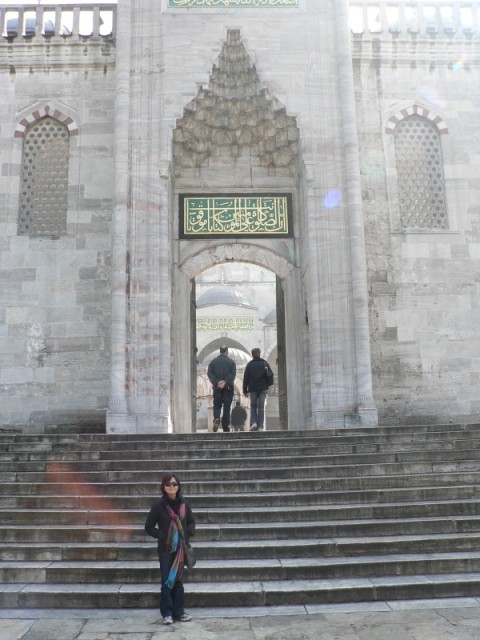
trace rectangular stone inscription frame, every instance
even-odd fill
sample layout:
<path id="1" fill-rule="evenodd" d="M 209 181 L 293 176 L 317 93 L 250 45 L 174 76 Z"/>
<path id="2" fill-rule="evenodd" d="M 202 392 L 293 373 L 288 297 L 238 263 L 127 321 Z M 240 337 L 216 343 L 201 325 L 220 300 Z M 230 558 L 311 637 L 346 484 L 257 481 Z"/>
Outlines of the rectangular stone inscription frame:
<path id="1" fill-rule="evenodd" d="M 299 0 L 168 0 L 168 8 L 255 8 L 297 8 L 299 5 Z"/>
<path id="2" fill-rule="evenodd" d="M 204 194 L 179 194 L 179 239 L 245 238 L 282 238 L 293 237 L 293 201 L 291 193 L 215 193 Z"/>

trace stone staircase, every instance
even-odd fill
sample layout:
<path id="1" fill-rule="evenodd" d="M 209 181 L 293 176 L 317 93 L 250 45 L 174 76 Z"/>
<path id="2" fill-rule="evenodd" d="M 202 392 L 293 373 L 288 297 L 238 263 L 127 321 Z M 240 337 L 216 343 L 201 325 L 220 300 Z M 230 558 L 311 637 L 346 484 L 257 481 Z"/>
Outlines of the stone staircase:
<path id="1" fill-rule="evenodd" d="M 170 470 L 178 472 L 197 519 L 195 545 L 200 562 L 185 580 L 189 606 L 206 607 L 330 603 L 480 595 L 480 425 L 447 425 L 288 432 L 110 436 L 99 433 L 56 433 L 36 435 L 0 433 L 0 608 L 149 608 L 158 606 L 159 574 L 155 543 L 142 529 L 151 504 L 158 496 L 162 473 Z"/>

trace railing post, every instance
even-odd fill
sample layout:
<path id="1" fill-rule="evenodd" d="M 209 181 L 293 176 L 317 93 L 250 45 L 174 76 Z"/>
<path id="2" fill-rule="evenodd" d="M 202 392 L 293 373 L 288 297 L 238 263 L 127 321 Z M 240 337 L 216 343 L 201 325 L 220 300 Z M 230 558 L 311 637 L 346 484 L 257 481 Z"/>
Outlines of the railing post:
<path id="1" fill-rule="evenodd" d="M 62 32 L 62 8 L 56 5 L 55 10 L 54 35 L 57 36 L 61 34 Z"/>
<path id="2" fill-rule="evenodd" d="M 385 2 L 381 2 L 379 7 L 380 13 L 380 17 L 381 31 L 384 32 L 388 32 L 389 27 L 388 23 L 387 12 L 387 5 Z"/>
<path id="3" fill-rule="evenodd" d="M 406 17 L 405 5 L 401 3 L 398 7 L 399 30 L 399 33 L 403 33 L 405 32 L 407 28 Z"/>
<path id="4" fill-rule="evenodd" d="M 81 35 L 80 34 L 80 8 L 78 7 L 74 7 L 73 10 L 73 20 L 72 31 L 72 35 L 77 36 Z"/>
<path id="5" fill-rule="evenodd" d="M 473 2 L 472 5 L 472 24 L 474 33 L 478 33 L 480 28 L 479 19 L 478 2 Z"/>
<path id="6" fill-rule="evenodd" d="M 43 22 L 44 8 L 40 6 L 37 6 L 35 12 L 35 37 L 36 37 L 42 34 L 43 30 Z"/>
<path id="7" fill-rule="evenodd" d="M 363 33 L 368 33 L 369 31 L 369 25 L 368 6 L 366 0 L 363 0 L 362 5 L 362 21 Z"/>
<path id="8" fill-rule="evenodd" d="M 100 7 L 96 5 L 93 9 L 92 37 L 99 37 L 100 33 Z"/>
<path id="9" fill-rule="evenodd" d="M 435 17 L 435 23 L 436 33 L 440 33 L 445 31 L 444 24 L 443 20 L 444 18 L 441 11 L 441 6 L 436 6 L 434 11 Z"/>
<path id="10" fill-rule="evenodd" d="M 460 5 L 456 3 L 456 4 L 453 5 L 452 20 L 452 26 L 455 32 L 462 32 L 463 27 L 462 23 L 462 19 Z"/>

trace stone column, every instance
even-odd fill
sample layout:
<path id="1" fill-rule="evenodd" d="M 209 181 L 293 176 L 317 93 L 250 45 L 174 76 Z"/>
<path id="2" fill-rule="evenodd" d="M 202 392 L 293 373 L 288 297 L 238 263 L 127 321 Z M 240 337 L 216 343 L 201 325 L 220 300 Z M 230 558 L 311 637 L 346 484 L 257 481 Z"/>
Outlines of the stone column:
<path id="1" fill-rule="evenodd" d="M 285 339 L 287 382 L 288 416 L 288 430 L 295 430 L 306 429 L 306 416 L 305 407 L 310 406 L 305 396 L 308 384 L 304 354 L 303 338 L 304 334 L 300 325 L 303 321 L 303 315 L 301 311 L 303 307 L 300 269 L 296 267 L 290 271 L 283 281 L 283 285 L 286 303 L 285 308 Z"/>
<path id="2" fill-rule="evenodd" d="M 164 26 L 161 17 L 161 3 L 135 0 L 132 13 L 132 29 L 133 33 L 131 58 L 135 71 L 131 78 L 131 213 L 130 222 L 131 284 L 130 314 L 131 320 L 131 408 L 138 433 L 166 432 L 171 428 L 170 397 L 172 370 L 171 338 L 172 256 L 171 244 L 172 224 L 168 154 L 170 133 L 163 119 L 162 102 L 165 90 L 162 71 L 163 59 Z"/>
<path id="3" fill-rule="evenodd" d="M 362 199 L 354 83 L 352 62 L 351 39 L 347 0 L 336 0 L 335 4 L 336 14 L 336 53 L 342 124 L 345 166 L 346 194 L 348 206 L 348 225 L 352 280 L 353 300 L 354 344 L 356 365 L 357 407 L 362 426 L 373 426 L 378 424 L 378 414 L 373 398 L 369 325 L 368 312 L 368 294 Z"/>
<path id="4" fill-rule="evenodd" d="M 172 329 L 173 335 L 173 366 L 176 374 L 172 376 L 172 399 L 174 432 L 192 432 L 192 393 L 196 387 L 196 371 L 195 379 L 191 380 L 192 356 L 193 358 L 191 338 L 193 320 L 191 306 L 191 280 L 176 267 L 174 267 L 174 292 L 172 310 L 172 314 L 175 319 Z"/>
<path id="5" fill-rule="evenodd" d="M 344 427 L 345 416 L 349 411 L 352 382 L 350 372 L 353 366 L 346 359 L 351 356 L 350 334 L 352 321 L 348 306 L 350 291 L 349 275 L 344 276 L 348 268 L 344 236 L 344 230 L 340 207 L 330 214 L 323 205 L 323 198 L 330 184 L 339 184 L 341 167 L 336 166 L 333 159 L 322 167 L 313 158 L 304 163 L 304 208 L 308 231 L 304 234 L 303 243 L 308 260 L 304 268 L 308 319 L 308 344 L 304 346 L 309 359 L 305 363 L 304 377 L 311 390 L 312 428 Z M 335 151 L 338 145 L 335 138 L 331 146 Z M 329 127 L 329 122 L 324 125 L 323 136 Z"/>
<path id="6" fill-rule="evenodd" d="M 128 413 L 127 382 L 127 338 L 128 280 L 129 276 L 127 260 L 128 234 L 129 156 L 130 88 L 131 0 L 121 0 L 117 6 L 117 41 L 123 43 L 116 53 L 116 79 L 117 85 L 115 115 L 115 201 L 112 223 L 112 303 L 110 399 L 107 415 L 107 433 L 127 432 L 134 430 L 134 422 Z"/>

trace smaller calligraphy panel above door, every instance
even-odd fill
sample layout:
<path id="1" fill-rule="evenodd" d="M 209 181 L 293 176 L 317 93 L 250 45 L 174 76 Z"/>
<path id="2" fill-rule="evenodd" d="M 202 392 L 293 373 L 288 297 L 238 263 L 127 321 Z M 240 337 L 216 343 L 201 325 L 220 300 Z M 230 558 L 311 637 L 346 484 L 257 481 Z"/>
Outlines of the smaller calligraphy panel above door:
<path id="1" fill-rule="evenodd" d="M 179 194 L 179 207 L 180 221 L 179 234 L 182 239 L 230 238 L 235 237 L 267 238 L 289 237 L 293 236 L 292 194 L 275 194 Z"/>

